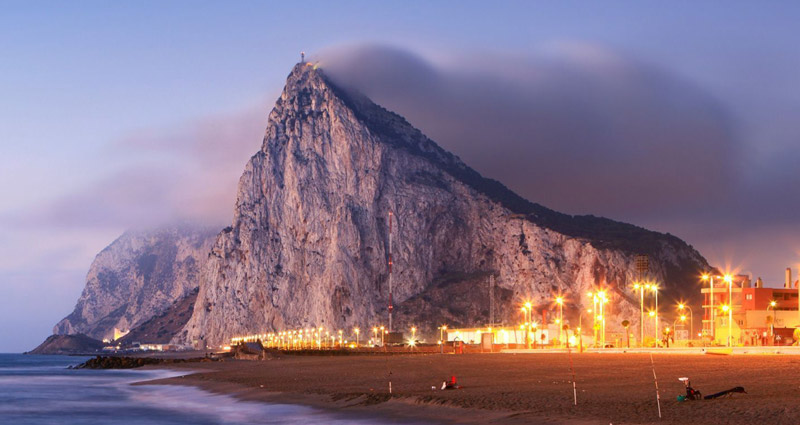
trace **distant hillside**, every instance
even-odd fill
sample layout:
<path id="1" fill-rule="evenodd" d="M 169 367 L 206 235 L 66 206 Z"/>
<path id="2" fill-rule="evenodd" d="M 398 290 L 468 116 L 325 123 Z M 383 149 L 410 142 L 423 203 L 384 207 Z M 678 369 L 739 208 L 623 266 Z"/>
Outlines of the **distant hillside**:
<path id="1" fill-rule="evenodd" d="M 80 354 L 91 354 L 101 350 L 104 346 L 103 342 L 89 337 L 84 334 L 78 334 L 74 335 L 52 335 L 37 347 L 26 354 L 57 355 Z"/>
<path id="2" fill-rule="evenodd" d="M 218 229 L 186 224 L 180 224 L 151 229 L 127 231 L 97 255 L 88 272 L 85 287 L 72 313 L 57 324 L 54 329 L 53 334 L 75 334 L 82 333 L 97 339 L 113 338 L 115 328 L 122 330 L 133 329 L 170 308 L 175 301 L 182 299 L 198 287 L 199 276 Z"/>

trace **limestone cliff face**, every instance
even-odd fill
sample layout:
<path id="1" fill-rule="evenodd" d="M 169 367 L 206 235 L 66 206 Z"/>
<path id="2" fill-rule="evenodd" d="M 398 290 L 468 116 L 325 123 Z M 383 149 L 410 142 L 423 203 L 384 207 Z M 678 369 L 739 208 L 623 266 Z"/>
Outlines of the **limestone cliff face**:
<path id="1" fill-rule="evenodd" d="M 488 274 L 496 275 L 497 321 L 517 322 L 519 303 L 530 300 L 543 308 L 549 307 L 554 293 L 563 292 L 572 307 L 586 303 L 585 291 L 602 284 L 615 294 L 610 311 L 633 320 L 638 316 L 638 300 L 626 289 L 632 278 L 636 253 L 650 254 L 652 277 L 662 281 L 667 291 L 679 297 L 693 276 L 708 264 L 696 251 L 677 238 L 602 218 L 561 214 L 521 198 L 496 181 L 486 179 L 434 143 L 400 117 L 333 83 L 321 70 L 298 64 L 289 75 L 285 89 L 270 114 L 262 149 L 251 158 L 240 180 L 233 224 L 219 234 L 208 260 L 192 318 L 176 341 L 214 346 L 237 334 L 322 326 L 332 330 L 386 323 L 387 290 L 388 212 L 394 212 L 394 294 L 397 328 L 414 323 L 431 336 L 441 320 L 454 325 L 482 325 L 488 321 Z"/>
<path id="2" fill-rule="evenodd" d="M 96 339 L 113 337 L 114 328 L 131 329 L 157 315 L 191 293 L 199 285 L 199 273 L 206 260 L 217 229 L 181 225 L 141 231 L 128 231 L 97 255 L 88 272 L 86 285 L 73 312 L 54 327 L 54 334 L 85 334 Z"/>

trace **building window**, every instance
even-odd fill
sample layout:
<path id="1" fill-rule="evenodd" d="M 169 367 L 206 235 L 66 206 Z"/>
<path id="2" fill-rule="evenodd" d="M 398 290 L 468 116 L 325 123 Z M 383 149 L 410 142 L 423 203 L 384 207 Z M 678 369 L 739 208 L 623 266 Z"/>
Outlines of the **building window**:
<path id="1" fill-rule="evenodd" d="M 753 298 L 753 294 L 748 293 L 747 295 L 746 293 L 746 299 L 748 300 L 752 300 Z"/>

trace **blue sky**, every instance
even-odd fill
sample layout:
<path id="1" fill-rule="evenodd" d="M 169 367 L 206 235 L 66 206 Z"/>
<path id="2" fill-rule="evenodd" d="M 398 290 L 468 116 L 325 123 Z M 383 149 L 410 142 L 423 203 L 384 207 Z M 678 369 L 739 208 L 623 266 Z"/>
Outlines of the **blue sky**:
<path id="1" fill-rule="evenodd" d="M 54 323 L 70 312 L 84 284 L 83 278 L 94 255 L 128 227 L 170 218 L 185 205 L 218 204 L 232 199 L 235 181 L 250 154 L 258 149 L 266 116 L 299 52 L 337 52 L 341 46 L 387 45 L 403 49 L 452 74 L 486 64 L 488 58 L 541 58 L 554 48 L 564 56 L 564 46 L 585 46 L 645 65 L 689 86 L 721 106 L 747 161 L 736 166 L 738 202 L 727 202 L 724 209 L 680 205 L 663 214 L 652 211 L 618 211 L 599 204 L 596 211 L 587 211 L 585 206 L 546 197 L 548 206 L 576 213 L 594 212 L 673 233 L 690 242 L 715 264 L 736 266 L 778 283 L 784 266 L 797 266 L 800 251 L 794 241 L 798 228 L 796 178 L 800 92 L 800 45 L 796 30 L 799 6 L 790 2 L 668 2 L 504 2 L 490 5 L 486 2 L 230 2 L 213 4 L 198 2 L 19 2 L 5 2 L 0 13 L 0 94 L 0 283 L 6 295 L 0 301 L 0 352 L 30 349 L 48 335 Z M 117 186 L 122 197 L 144 174 L 150 169 L 178 182 L 171 190 L 135 205 L 107 206 Z M 60 214 L 94 194 L 101 199 L 89 206 L 99 214 Z M 538 192 L 518 181 L 503 181 L 535 201 Z M 444 140 L 442 144 L 468 160 L 470 149 Z M 225 222 L 225 211 L 208 211 L 208 215 Z M 493 177 L 492 166 L 476 164 L 478 170 Z M 185 192 L 212 191 L 211 195 L 192 198 Z M 433 122 L 423 131 L 446 134 Z M 230 153 L 219 164 L 209 158 L 222 152 Z"/>

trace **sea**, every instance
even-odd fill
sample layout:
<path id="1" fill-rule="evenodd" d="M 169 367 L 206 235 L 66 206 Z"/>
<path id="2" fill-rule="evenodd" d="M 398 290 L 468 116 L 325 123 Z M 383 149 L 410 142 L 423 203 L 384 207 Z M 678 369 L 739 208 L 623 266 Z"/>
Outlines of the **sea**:
<path id="1" fill-rule="evenodd" d="M 165 425 L 180 424 L 323 424 L 346 425 L 387 424 L 418 424 L 418 422 L 363 417 L 298 405 L 240 401 L 230 396 L 214 394 L 189 386 L 155 385 L 129 385 L 135 382 L 181 375 L 186 372 L 163 370 L 103 370 L 67 369 L 88 359 L 84 357 L 0 354 L 0 424 L 66 424 L 70 425 L 115 424 Z"/>

